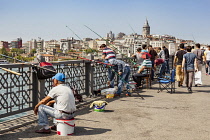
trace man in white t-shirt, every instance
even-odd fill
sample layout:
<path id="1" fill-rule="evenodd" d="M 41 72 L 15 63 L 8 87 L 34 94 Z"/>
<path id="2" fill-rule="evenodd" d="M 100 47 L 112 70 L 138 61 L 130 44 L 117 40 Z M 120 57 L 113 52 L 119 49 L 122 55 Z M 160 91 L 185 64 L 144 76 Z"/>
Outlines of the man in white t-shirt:
<path id="1" fill-rule="evenodd" d="M 72 90 L 68 86 L 64 85 L 65 79 L 65 75 L 61 73 L 57 73 L 53 78 L 52 76 L 53 81 L 53 85 L 54 87 L 50 90 L 49 94 L 36 105 L 34 109 L 34 114 L 37 115 L 38 113 L 38 124 L 44 127 L 40 129 L 35 131 L 37 133 L 51 133 L 51 129 L 50 129 L 48 120 L 48 116 L 50 116 L 56 119 L 68 120 L 74 117 L 74 112 L 76 111 L 75 100 Z M 56 108 L 49 107 L 54 103 L 56 103 L 56 107 L 54 106 Z M 53 100 L 50 99 L 55 99 Z"/>
<path id="2" fill-rule="evenodd" d="M 206 75 L 209 75 L 210 77 L 210 45 L 206 47 L 208 48 L 207 49 L 204 53 L 206 66 Z"/>

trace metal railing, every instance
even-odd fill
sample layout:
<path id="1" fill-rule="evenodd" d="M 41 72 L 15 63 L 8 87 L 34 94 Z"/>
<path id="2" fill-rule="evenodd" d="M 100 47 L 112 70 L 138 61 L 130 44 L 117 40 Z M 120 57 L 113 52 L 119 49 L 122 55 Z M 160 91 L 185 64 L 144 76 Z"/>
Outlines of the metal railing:
<path id="1" fill-rule="evenodd" d="M 6 117 L 27 111 L 32 110 L 39 100 L 43 99 L 49 92 L 52 87 L 52 81 L 50 78 L 45 80 L 38 80 L 36 74 L 33 70 L 31 65 L 27 64 L 11 64 L 7 65 L 2 65 L 0 66 L 20 73 L 23 75 L 19 76 L 2 70 L 0 70 L 0 118 Z M 86 95 L 92 95 L 93 91 L 100 89 L 107 88 L 108 75 L 107 68 L 100 64 L 94 63 L 89 62 L 91 61 L 79 60 L 70 60 L 72 61 L 52 62 L 57 72 L 65 73 L 66 77 L 66 85 L 73 86 L 78 89 L 79 94 Z M 122 59 L 130 64 L 127 58 Z M 117 77 L 115 80 L 117 85 Z"/>
<path id="2" fill-rule="evenodd" d="M 10 64 L 8 65 L 2 65 L 0 66 L 20 73 L 23 75 L 19 76 L 2 70 L 0 70 L 0 118 L 1 118 L 25 112 L 33 109 L 36 104 L 47 95 L 52 87 L 52 82 L 51 78 L 44 80 L 38 80 L 36 74 L 33 70 L 31 65 L 27 64 Z M 88 95 L 93 95 L 93 91 L 95 90 L 107 88 L 108 74 L 108 69 L 103 65 L 96 63 L 91 63 L 91 61 L 81 60 L 72 60 L 70 61 L 52 62 L 57 72 L 64 73 L 66 76 L 66 85 L 71 86 L 77 88 L 79 94 L 90 96 Z M 132 74 L 138 69 L 133 67 L 133 60 L 135 63 L 135 58 L 120 58 L 124 61 L 130 65 L 131 69 L 130 80 L 132 80 Z M 170 56 L 170 68 L 174 67 L 173 66 L 173 56 Z M 115 83 L 116 85 L 119 77 L 115 76 Z"/>

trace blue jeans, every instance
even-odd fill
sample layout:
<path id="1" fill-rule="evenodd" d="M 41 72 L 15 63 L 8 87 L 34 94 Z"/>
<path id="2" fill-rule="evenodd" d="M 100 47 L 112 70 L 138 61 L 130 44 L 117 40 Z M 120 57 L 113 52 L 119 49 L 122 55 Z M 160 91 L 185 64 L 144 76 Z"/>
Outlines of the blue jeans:
<path id="1" fill-rule="evenodd" d="M 170 73 L 169 62 L 169 60 L 165 60 L 166 66 L 165 67 L 165 71 L 166 73 Z"/>
<path id="2" fill-rule="evenodd" d="M 122 91 L 122 88 L 125 82 L 126 83 L 128 84 L 126 86 L 127 90 L 130 89 L 128 82 L 129 83 L 130 68 L 131 67 L 127 66 L 124 68 L 124 71 L 120 76 L 119 80 L 118 89 L 116 93 L 116 94 L 120 95 Z M 130 94 L 129 91 L 128 94 Z"/>
<path id="3" fill-rule="evenodd" d="M 117 73 L 118 69 L 118 67 L 116 66 L 112 66 L 114 67 L 109 67 L 108 70 L 108 78 L 110 82 L 111 80 L 110 84 L 110 88 L 114 88 L 114 83 L 115 79 L 114 81 L 115 73 Z"/>
<path id="4" fill-rule="evenodd" d="M 166 62 L 165 62 L 161 64 L 159 71 L 159 77 L 162 77 L 165 72 L 166 64 Z"/>
<path id="5" fill-rule="evenodd" d="M 39 106 L 38 111 L 38 124 L 42 126 L 49 125 L 48 118 L 48 116 L 52 117 L 56 119 L 68 120 L 74 117 L 74 112 L 73 114 L 69 114 L 63 113 L 55 108 L 53 108 L 49 106 L 43 105 L 43 104 Z"/>

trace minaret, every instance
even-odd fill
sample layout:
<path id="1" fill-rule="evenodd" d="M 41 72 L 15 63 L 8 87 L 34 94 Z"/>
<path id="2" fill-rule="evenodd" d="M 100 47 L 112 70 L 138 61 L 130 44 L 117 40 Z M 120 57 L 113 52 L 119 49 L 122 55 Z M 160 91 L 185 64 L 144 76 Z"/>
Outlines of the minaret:
<path id="1" fill-rule="evenodd" d="M 146 21 L 143 27 L 143 29 L 142 33 L 143 37 L 145 37 L 149 35 L 150 35 L 150 27 L 148 23 L 148 22 L 147 18 Z"/>

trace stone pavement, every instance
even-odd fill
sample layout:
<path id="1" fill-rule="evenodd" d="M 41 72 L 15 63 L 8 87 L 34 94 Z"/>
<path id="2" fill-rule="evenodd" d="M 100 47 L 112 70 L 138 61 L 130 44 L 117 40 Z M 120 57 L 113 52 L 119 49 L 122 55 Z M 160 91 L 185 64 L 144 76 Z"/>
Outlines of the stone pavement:
<path id="1" fill-rule="evenodd" d="M 33 132 L 37 129 L 37 123 L 33 123 L 14 130 L 13 131 L 1 134 L 0 139 L 3 140 L 31 140 L 64 139 L 81 140 L 79 139 L 88 140 L 103 140 L 107 139 L 114 140 L 132 140 L 138 139 L 143 140 L 209 140 L 210 138 L 210 88 L 210 76 L 203 75 L 203 86 L 193 87 L 193 93 L 191 94 L 187 93 L 186 87 L 178 88 L 176 85 L 176 93 L 170 94 L 165 91 L 157 93 L 158 84 L 153 84 L 153 89 L 144 89 L 139 92 L 144 98 L 146 100 L 142 100 L 136 91 L 132 97 L 125 97 L 123 94 L 121 98 L 106 99 L 109 103 L 106 107 L 106 112 L 95 112 L 87 106 L 85 106 L 77 112 L 76 121 L 75 134 L 72 136 L 64 136 L 66 137 L 58 136 L 55 131 L 50 134 L 38 134 Z"/>

